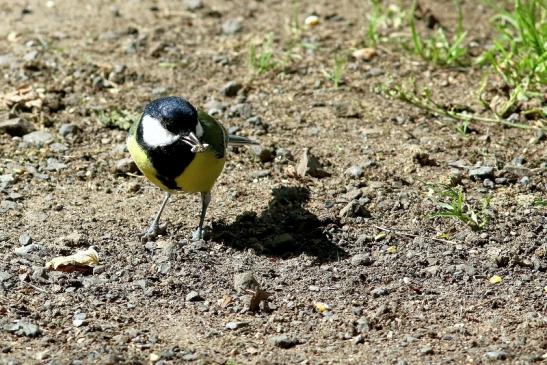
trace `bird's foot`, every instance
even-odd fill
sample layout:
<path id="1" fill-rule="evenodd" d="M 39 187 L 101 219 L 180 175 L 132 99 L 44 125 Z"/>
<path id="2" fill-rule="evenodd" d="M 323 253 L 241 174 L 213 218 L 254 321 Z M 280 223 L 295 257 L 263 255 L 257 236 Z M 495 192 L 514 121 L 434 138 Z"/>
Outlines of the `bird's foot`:
<path id="1" fill-rule="evenodd" d="M 157 237 L 166 233 L 167 224 L 161 224 L 163 225 L 155 224 L 151 224 L 148 228 L 140 237 L 141 242 L 144 243 L 151 241 L 154 241 Z"/>
<path id="2" fill-rule="evenodd" d="M 196 230 L 192 232 L 192 236 L 191 241 L 198 241 L 204 239 L 206 233 L 205 228 L 197 228 Z"/>

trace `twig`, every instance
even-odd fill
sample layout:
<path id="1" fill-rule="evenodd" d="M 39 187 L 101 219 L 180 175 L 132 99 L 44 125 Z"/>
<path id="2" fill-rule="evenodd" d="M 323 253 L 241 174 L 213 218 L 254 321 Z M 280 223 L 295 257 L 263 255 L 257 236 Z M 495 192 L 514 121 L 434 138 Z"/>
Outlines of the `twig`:
<path id="1" fill-rule="evenodd" d="M 402 231 L 390 228 L 387 228 L 379 226 L 373 224 L 372 226 L 377 229 L 383 231 L 393 233 L 401 236 L 412 237 L 410 238 L 422 237 L 419 235 L 402 232 Z M 457 244 L 457 242 L 452 241 L 439 238 L 429 237 L 425 237 L 425 238 L 440 242 L 451 244 Z"/>
<path id="2" fill-rule="evenodd" d="M 33 288 L 34 289 L 44 293 L 48 293 L 50 292 L 45 289 L 41 288 L 33 284 L 26 282 L 22 282 L 25 284 Z"/>

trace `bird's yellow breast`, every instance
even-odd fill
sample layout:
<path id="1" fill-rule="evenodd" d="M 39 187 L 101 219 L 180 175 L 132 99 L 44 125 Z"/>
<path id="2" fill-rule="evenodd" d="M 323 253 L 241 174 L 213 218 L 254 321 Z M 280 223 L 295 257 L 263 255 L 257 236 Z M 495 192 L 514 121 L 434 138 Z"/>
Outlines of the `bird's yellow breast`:
<path id="1" fill-rule="evenodd" d="M 182 191 L 192 193 L 210 191 L 223 169 L 225 162 L 224 158 L 217 158 L 213 151 L 209 150 L 197 154 L 191 162 L 178 177 L 175 178 L 175 183 Z M 127 146 L 130 153 L 140 171 L 153 183 L 163 190 L 171 192 L 176 192 L 165 186 L 157 177 L 157 172 L 144 150 L 137 141 L 134 135 L 128 137 Z"/>
<path id="2" fill-rule="evenodd" d="M 222 171 L 224 166 L 225 160 L 224 158 L 218 159 L 211 150 L 204 151 L 206 152 L 197 153 L 195 157 L 182 173 L 175 179 L 177 186 L 186 192 L 209 192 Z"/>

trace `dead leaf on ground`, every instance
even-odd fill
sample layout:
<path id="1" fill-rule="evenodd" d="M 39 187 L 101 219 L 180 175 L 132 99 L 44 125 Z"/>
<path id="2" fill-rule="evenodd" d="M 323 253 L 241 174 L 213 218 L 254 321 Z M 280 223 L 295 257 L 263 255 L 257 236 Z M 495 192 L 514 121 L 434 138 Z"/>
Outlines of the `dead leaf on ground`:
<path id="1" fill-rule="evenodd" d="M 72 255 L 68 256 L 62 256 L 54 258 L 45 264 L 46 269 L 51 270 L 67 272 L 72 272 L 76 271 L 81 272 L 87 272 L 91 271 L 93 267 L 97 266 L 99 263 L 99 257 L 97 252 L 93 247 L 89 247 L 87 250 L 79 251 Z"/>

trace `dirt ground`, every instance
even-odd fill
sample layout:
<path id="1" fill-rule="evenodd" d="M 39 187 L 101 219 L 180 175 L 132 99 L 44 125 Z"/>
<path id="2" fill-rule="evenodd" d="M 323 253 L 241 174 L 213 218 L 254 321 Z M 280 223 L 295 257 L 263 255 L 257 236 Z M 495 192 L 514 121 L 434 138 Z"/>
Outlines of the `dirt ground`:
<path id="1" fill-rule="evenodd" d="M 479 108 L 475 92 L 482 73 L 479 68 L 437 68 L 417 59 L 401 48 L 383 44 L 369 60 L 349 60 L 340 88 L 325 78 L 336 54 L 363 46 L 368 1 L 206 1 L 194 10 L 189 1 L 13 1 L 0 2 L 0 71 L 2 75 L 0 123 L 17 117 L 23 131 L 0 134 L 0 364 L 176 363 L 219 364 L 475 364 L 500 361 L 519 364 L 547 361 L 547 220 L 545 208 L 531 203 L 547 196 L 547 142 L 531 131 L 476 124 L 466 136 L 459 135 L 451 123 L 375 93 L 376 85 L 413 76 L 433 89 L 437 100 Z M 207 221 L 210 236 L 204 241 L 188 242 L 199 218 L 199 196 L 180 195 L 169 204 L 163 218 L 169 223 L 166 235 L 145 245 L 138 238 L 159 206 L 163 194 L 133 170 L 124 147 L 126 131 L 103 126 L 98 120 L 119 111 L 137 117 L 147 102 L 162 95 L 179 95 L 215 114 L 231 130 L 261 142 L 263 150 L 231 149 L 226 169 L 215 187 Z M 314 47 L 298 48 L 292 61 L 259 75 L 246 64 L 249 44 L 260 44 L 272 32 L 275 58 L 286 50 L 289 20 L 296 16 L 301 25 L 307 15 L 318 14 L 321 23 L 300 36 Z M 490 195 L 489 224 L 477 232 L 459 221 L 431 217 L 439 200 L 427 186 L 452 183 L 464 190 L 471 204 L 477 207 Z M 43 264 L 55 256 L 71 254 L 91 246 L 97 250 L 101 264 L 90 273 L 46 271 Z M 478 50 L 492 40 L 487 7 L 466 1 L 464 25 Z M 306 147 L 317 157 L 326 176 L 301 178 L 293 173 Z M 451 1 L 419 1 L 444 25 L 453 26 L 456 15 Z M 252 294 L 243 290 L 250 271 L 268 297 L 255 312 L 249 309 Z M 469 177 L 473 167 L 493 167 L 485 176 Z M 235 96 L 223 86 L 232 81 L 242 86 Z M 489 281 L 495 274 L 503 279 L 495 285 Z"/>

